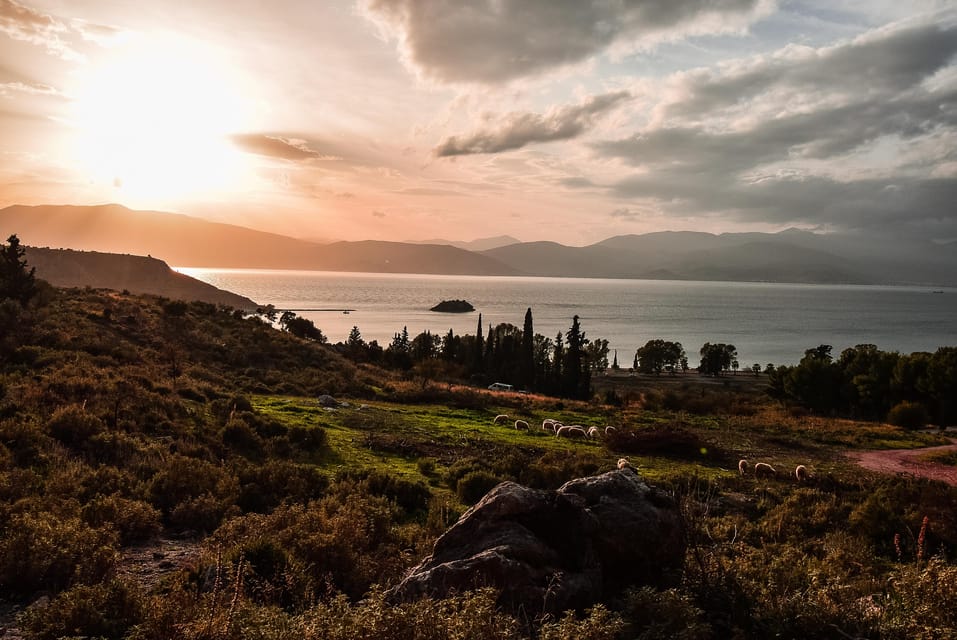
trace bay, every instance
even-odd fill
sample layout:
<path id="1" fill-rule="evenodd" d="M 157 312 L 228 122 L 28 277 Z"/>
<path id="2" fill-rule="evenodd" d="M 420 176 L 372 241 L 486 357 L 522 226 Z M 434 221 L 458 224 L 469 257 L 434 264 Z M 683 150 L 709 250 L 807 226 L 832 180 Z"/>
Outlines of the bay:
<path id="1" fill-rule="evenodd" d="M 588 338 L 606 338 L 623 368 L 631 365 L 635 349 L 655 338 L 682 342 L 692 366 L 698 366 L 698 351 L 706 341 L 735 344 L 742 368 L 755 364 L 795 364 L 807 349 L 829 343 L 837 356 L 843 348 L 866 343 L 905 353 L 957 345 L 957 289 L 918 287 L 566 278 L 459 276 L 264 270 L 178 268 L 180 272 L 279 309 L 291 309 L 314 322 L 332 342 L 344 341 L 355 325 L 366 341 L 376 340 L 384 347 L 406 326 L 411 337 L 426 330 L 442 335 L 451 329 L 457 334 L 475 334 L 479 311 L 485 328 L 505 322 L 521 327 L 527 307 L 532 309 L 535 331 L 549 337 L 567 331 L 576 313 Z M 430 313 L 429 308 L 446 299 L 466 299 L 477 308 L 472 314 Z"/>

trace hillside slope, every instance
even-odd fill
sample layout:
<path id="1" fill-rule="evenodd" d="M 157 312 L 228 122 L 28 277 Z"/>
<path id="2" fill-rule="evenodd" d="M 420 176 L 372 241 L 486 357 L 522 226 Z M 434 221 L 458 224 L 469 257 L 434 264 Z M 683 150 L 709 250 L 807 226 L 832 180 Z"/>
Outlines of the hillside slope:
<path id="1" fill-rule="evenodd" d="M 258 305 L 248 298 L 223 290 L 191 277 L 174 271 L 164 262 L 155 258 L 106 253 L 27 247 L 25 257 L 29 265 L 35 267 L 37 276 L 59 287 L 84 287 L 103 288 L 142 294 L 148 294 L 189 301 L 200 301 L 226 305 L 245 310 L 254 310 Z"/>

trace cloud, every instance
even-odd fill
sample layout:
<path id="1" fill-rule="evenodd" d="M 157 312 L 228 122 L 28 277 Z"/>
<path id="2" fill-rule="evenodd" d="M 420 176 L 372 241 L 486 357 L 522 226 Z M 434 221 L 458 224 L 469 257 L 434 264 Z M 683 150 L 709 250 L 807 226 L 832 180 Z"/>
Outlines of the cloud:
<path id="1" fill-rule="evenodd" d="M 21 94 L 41 96 L 56 96 L 60 95 L 58 90 L 48 85 L 19 82 L 9 82 L 5 83 L 0 83 L 0 96 L 9 96 L 15 94 Z"/>
<path id="2" fill-rule="evenodd" d="M 362 0 L 364 14 L 398 39 L 406 63 L 426 77 L 437 81 L 494 84 L 545 72 L 558 67 L 581 62 L 612 47 L 622 50 L 632 50 L 667 40 L 695 35 L 736 32 L 771 11 L 773 3 L 768 0 L 512 0 L 474 0 L 466 3 L 449 0 Z"/>
<path id="3" fill-rule="evenodd" d="M 791 46 L 774 54 L 672 78 L 673 90 L 658 109 L 658 118 L 631 136 L 592 144 L 596 155 L 641 170 L 609 183 L 609 192 L 615 196 L 649 201 L 668 211 L 685 215 L 723 214 L 747 222 L 829 224 L 833 228 L 957 231 L 957 178 L 945 169 L 957 160 L 957 69 L 953 62 L 957 49 L 957 20 L 938 14 L 931 20 L 894 25 L 832 47 L 795 51 Z"/>
<path id="4" fill-rule="evenodd" d="M 640 219 L 643 215 L 640 210 L 632 208 L 623 207 L 614 210 L 610 213 L 610 217 L 628 221 L 632 221 Z"/>
<path id="5" fill-rule="evenodd" d="M 65 59 L 77 59 L 82 57 L 60 38 L 68 30 L 66 25 L 52 16 L 35 10 L 10 0 L 0 0 L 0 32 L 15 40 L 26 42 L 36 45 L 45 47 L 49 53 Z"/>
<path id="6" fill-rule="evenodd" d="M 255 154 L 285 160 L 297 162 L 319 159 L 333 159 L 309 148 L 305 140 L 280 137 L 263 134 L 236 134 L 231 137 L 232 141 L 243 150 Z"/>
<path id="7" fill-rule="evenodd" d="M 371 216 L 378 218 L 385 218 L 386 214 L 384 212 L 377 210 L 375 210 L 371 212 Z"/>
<path id="8" fill-rule="evenodd" d="M 568 105 L 554 109 L 543 115 L 528 112 L 507 114 L 496 127 L 484 129 L 462 137 L 454 136 L 448 137 L 434 149 L 434 155 L 441 157 L 486 153 L 497 153 L 521 148 L 529 144 L 571 139 L 577 137 L 590 128 L 597 117 L 631 97 L 625 90 L 591 97 L 579 105 Z"/>

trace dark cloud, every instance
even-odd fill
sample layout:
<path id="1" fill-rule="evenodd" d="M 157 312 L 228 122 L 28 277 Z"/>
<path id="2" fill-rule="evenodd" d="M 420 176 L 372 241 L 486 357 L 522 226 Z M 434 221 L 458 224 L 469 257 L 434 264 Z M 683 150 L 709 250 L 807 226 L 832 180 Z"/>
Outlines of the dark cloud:
<path id="1" fill-rule="evenodd" d="M 776 90 L 791 92 L 812 92 L 819 97 L 822 92 L 841 95 L 893 95 L 911 88 L 939 70 L 957 53 L 957 25 L 952 17 L 946 21 L 906 24 L 873 32 L 842 45 L 815 50 L 791 46 L 775 57 L 762 59 L 737 69 L 720 68 L 694 71 L 684 75 L 682 86 L 686 94 L 682 100 L 667 109 L 667 115 L 697 117 L 711 115 L 717 110 L 735 106 Z"/>
<path id="2" fill-rule="evenodd" d="M 231 137 L 232 141 L 239 147 L 245 151 L 259 155 L 291 161 L 303 161 L 315 159 L 330 159 L 319 152 L 309 148 L 304 141 L 263 134 L 238 134 Z"/>
<path id="3" fill-rule="evenodd" d="M 434 154 L 439 157 L 486 153 L 495 153 L 517 149 L 529 144 L 571 139 L 578 136 L 590 128 L 597 117 L 631 97 L 628 92 L 622 91 L 591 97 L 581 104 L 565 106 L 551 111 L 544 115 L 532 113 L 511 113 L 505 116 L 497 126 L 478 131 L 466 136 L 451 136 L 439 144 L 434 150 Z"/>
<path id="4" fill-rule="evenodd" d="M 825 224 L 834 228 L 957 231 L 957 151 L 945 141 L 957 139 L 957 74 L 951 60 L 957 52 L 957 26 L 951 21 L 884 29 L 842 45 L 818 50 L 806 50 L 788 62 L 786 52 L 746 64 L 747 72 L 727 69 L 684 78 L 687 100 L 670 104 L 659 122 L 629 137 L 593 144 L 598 155 L 641 168 L 642 172 L 614 183 L 609 189 L 615 196 L 656 201 L 665 210 L 685 215 L 724 214 L 749 222 Z M 855 168 L 852 158 L 862 153 L 870 155 Z M 794 106 L 795 96 L 805 96 L 807 102 Z M 905 161 L 901 149 L 914 150 Z M 733 118 L 723 111 L 734 110 Z"/>
<path id="5" fill-rule="evenodd" d="M 610 217 L 628 221 L 633 221 L 642 217 L 642 212 L 636 209 L 624 207 L 613 210 L 610 214 Z"/>
<path id="6" fill-rule="evenodd" d="M 739 29 L 766 12 L 772 4 L 767 0 L 473 0 L 467 3 L 448 0 L 362 0 L 367 14 L 397 34 L 408 62 L 427 76 L 438 81 L 496 83 L 543 72 L 560 66 L 583 61 L 613 45 L 638 46 L 685 35 L 723 32 Z"/>

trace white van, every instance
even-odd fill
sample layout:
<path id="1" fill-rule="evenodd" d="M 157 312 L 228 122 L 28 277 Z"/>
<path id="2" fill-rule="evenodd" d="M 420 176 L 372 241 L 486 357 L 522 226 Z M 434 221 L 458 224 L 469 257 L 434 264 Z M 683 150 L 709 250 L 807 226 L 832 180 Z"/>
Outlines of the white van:
<path id="1" fill-rule="evenodd" d="M 497 382 L 488 386 L 488 390 L 499 391 L 510 391 L 513 389 L 513 385 L 502 383 Z"/>

